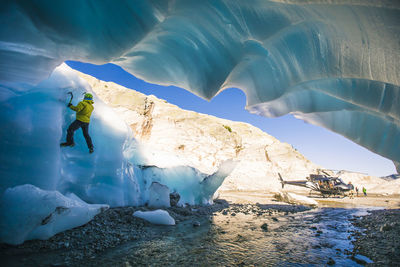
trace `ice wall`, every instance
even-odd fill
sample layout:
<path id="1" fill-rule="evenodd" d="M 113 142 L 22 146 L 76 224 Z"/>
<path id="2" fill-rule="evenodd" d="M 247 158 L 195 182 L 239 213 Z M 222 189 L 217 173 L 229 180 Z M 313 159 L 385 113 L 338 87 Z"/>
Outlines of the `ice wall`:
<path id="1" fill-rule="evenodd" d="M 2 88 L 0 103 L 0 135 L 2 140 L 0 144 L 1 151 L 0 158 L 1 165 L 0 172 L 1 177 L 0 188 L 0 194 L 7 188 L 23 184 L 32 184 L 42 189 L 59 191 L 63 193 L 74 193 L 84 200 L 93 203 L 106 203 L 114 206 L 135 205 L 139 203 L 137 182 L 133 179 L 134 175 L 129 169 L 128 164 L 123 155 L 123 146 L 130 134 L 124 122 L 105 105 L 95 97 L 96 108 L 92 116 L 89 130 L 95 146 L 95 153 L 89 155 L 87 146 L 80 130 L 75 133 L 75 147 L 60 148 L 59 144 L 65 139 L 66 129 L 75 118 L 74 112 L 66 107 L 69 99 L 68 91 L 72 91 L 75 96 L 72 103 L 76 105 L 82 98 L 82 93 L 91 91 L 90 87 L 76 75 L 76 73 L 64 64 L 56 70 L 49 78 L 34 86 L 19 84 L 9 84 Z"/>
<path id="2" fill-rule="evenodd" d="M 2 152 L 0 155 L 1 169 L 0 195 L 8 188 L 23 184 L 31 184 L 42 189 L 51 190 L 56 190 L 64 194 L 73 193 L 85 201 L 92 203 L 104 203 L 114 206 L 139 205 L 145 204 L 148 200 L 148 189 L 152 182 L 160 182 L 164 185 L 170 186 L 170 180 L 174 183 L 181 183 L 186 192 L 180 190 L 180 194 L 203 196 L 201 192 L 191 192 L 196 190 L 179 175 L 176 175 L 176 168 L 183 177 L 189 179 L 208 176 L 195 169 L 183 166 L 178 159 L 173 160 L 167 155 L 161 160 L 159 165 L 152 161 L 152 169 L 154 173 L 145 179 L 141 178 L 147 172 L 142 166 L 148 165 L 148 161 L 141 145 L 137 143 L 129 128 L 122 119 L 100 100 L 96 96 L 86 81 L 80 78 L 76 72 L 64 64 L 55 70 L 49 78 L 34 86 L 13 83 L 3 88 L 0 100 L 0 134 L 1 138 L 0 147 Z M 74 133 L 75 146 L 60 148 L 59 144 L 65 140 L 66 130 L 75 119 L 75 112 L 67 108 L 70 90 L 74 95 L 72 103 L 76 105 L 83 97 L 83 92 L 92 92 L 94 96 L 94 109 L 91 119 L 89 130 L 94 146 L 94 153 L 89 155 L 86 143 L 80 129 Z M 224 173 L 221 183 L 233 168 L 235 164 L 225 164 L 220 167 L 218 173 Z M 225 170 L 227 165 L 231 166 L 230 171 Z M 190 204 L 200 203 L 202 201 L 195 201 Z M 143 185 L 147 182 L 148 186 Z"/>
<path id="3" fill-rule="evenodd" d="M 94 95 L 94 111 L 92 115 L 89 130 L 94 146 L 94 153 L 90 154 L 80 129 L 75 132 L 75 147 L 60 147 L 60 143 L 65 140 L 66 129 L 75 118 L 75 112 L 66 107 L 70 97 L 67 92 L 72 91 L 74 95 L 73 105 L 82 100 L 84 92 L 92 92 L 91 88 L 85 80 L 81 79 L 77 73 L 64 64 L 55 69 L 50 77 L 36 85 L 9 82 L 1 86 L 0 103 L 0 151 L 0 243 L 19 244 L 28 239 L 46 239 L 59 232 L 84 224 L 108 206 L 133 206 L 149 204 L 151 190 L 149 186 L 154 182 L 158 182 L 169 190 L 179 193 L 182 197 L 182 205 L 187 203 L 192 204 L 211 203 L 214 193 L 236 165 L 232 163 L 223 164 L 214 175 L 207 175 L 187 166 L 179 166 L 179 162 L 170 162 L 170 168 L 151 167 L 151 172 L 141 167 L 146 160 L 129 128 L 122 119 Z M 169 193 L 163 202 L 169 202 Z M 107 205 L 91 205 L 87 203 L 100 204 Z"/>
<path id="4" fill-rule="evenodd" d="M 1 60 L 0 77 L 1 81 L 36 82 L 43 80 L 55 67 L 65 60 L 77 60 L 99 64 L 109 62 L 117 64 L 133 74 L 150 82 L 183 87 L 205 98 L 210 98 L 223 89 L 229 87 L 240 87 L 247 94 L 249 111 L 268 116 L 278 116 L 292 112 L 300 118 L 332 130 L 377 153 L 392 160 L 399 167 L 400 157 L 399 101 L 400 69 L 400 5 L 398 1 L 349 0 L 327 1 L 272 1 L 260 0 L 240 1 L 154 0 L 132 1 L 57 1 L 34 0 L 30 1 L 4 1 L 0 8 L 0 56 Z"/>
<path id="5" fill-rule="evenodd" d="M 205 174 L 191 167 L 185 166 L 179 166 L 167 168 L 161 168 L 154 166 L 136 166 L 141 170 L 137 172 L 138 179 L 142 184 L 143 192 L 150 193 L 150 187 L 152 186 L 152 182 L 157 182 L 168 187 L 171 193 L 175 192 L 179 194 L 180 198 L 178 205 L 183 206 L 189 204 L 189 205 L 200 204 L 212 204 L 213 196 L 224 180 L 232 171 L 236 166 L 237 162 L 231 160 L 227 160 L 220 165 L 218 171 L 210 175 Z M 145 196 L 146 200 L 151 196 Z"/>

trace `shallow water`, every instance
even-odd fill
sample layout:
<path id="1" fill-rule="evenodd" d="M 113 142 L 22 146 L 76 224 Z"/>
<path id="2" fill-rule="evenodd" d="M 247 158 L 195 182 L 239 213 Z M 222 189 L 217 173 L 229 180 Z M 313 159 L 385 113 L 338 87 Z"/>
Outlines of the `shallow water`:
<path id="1" fill-rule="evenodd" d="M 363 215 L 365 209 L 353 209 L 322 208 L 314 210 L 296 213 L 272 213 L 240 212 L 230 210 L 216 213 L 212 216 L 199 218 L 200 226 L 194 228 L 192 220 L 182 222 L 175 226 L 150 226 L 154 237 L 128 243 L 108 251 L 98 258 L 103 265 L 116 265 L 135 266 L 139 265 L 156 266 L 253 266 L 319 266 L 334 262 L 339 266 L 360 266 L 354 261 L 350 259 L 349 253 L 352 249 L 350 234 L 354 229 L 349 220 L 355 215 Z M 266 223 L 267 229 L 260 227 Z"/>

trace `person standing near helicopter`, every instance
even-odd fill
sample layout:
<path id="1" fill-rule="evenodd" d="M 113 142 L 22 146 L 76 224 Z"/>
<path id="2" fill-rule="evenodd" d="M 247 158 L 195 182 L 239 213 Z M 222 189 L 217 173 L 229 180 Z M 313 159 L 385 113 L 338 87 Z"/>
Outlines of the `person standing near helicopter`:
<path id="1" fill-rule="evenodd" d="M 367 191 L 365 187 L 363 186 L 362 190 L 365 197 L 367 196 Z"/>

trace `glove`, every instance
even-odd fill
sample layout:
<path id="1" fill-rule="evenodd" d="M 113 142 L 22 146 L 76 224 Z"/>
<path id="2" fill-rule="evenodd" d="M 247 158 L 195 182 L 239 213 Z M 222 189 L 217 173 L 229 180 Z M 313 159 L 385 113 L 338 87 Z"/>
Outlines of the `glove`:
<path id="1" fill-rule="evenodd" d="M 68 107 L 72 106 L 71 102 L 70 104 L 69 102 L 67 106 Z"/>

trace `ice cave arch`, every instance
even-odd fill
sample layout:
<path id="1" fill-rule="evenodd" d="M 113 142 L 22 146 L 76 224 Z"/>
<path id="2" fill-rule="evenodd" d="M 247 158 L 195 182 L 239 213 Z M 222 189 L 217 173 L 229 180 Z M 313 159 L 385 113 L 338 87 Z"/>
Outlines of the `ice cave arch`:
<path id="1" fill-rule="evenodd" d="M 0 55 L 2 59 L 0 78 L 3 82 L 38 82 L 48 76 L 56 66 L 67 59 L 78 60 L 97 64 L 111 62 L 119 65 L 136 76 L 154 83 L 180 86 L 206 98 L 211 98 L 220 90 L 227 87 L 237 87 L 244 90 L 249 100 L 248 109 L 261 115 L 271 116 L 295 113 L 297 117 L 332 130 L 377 153 L 392 160 L 399 171 L 400 153 L 399 93 L 400 49 L 400 5 L 395 1 L 374 2 L 349 0 L 325 3 L 320 1 L 157 1 L 120 1 L 116 2 L 78 1 L 61 1 L 54 3 L 43 0 L 28 1 L 5 1 L 0 10 L 2 25 L 0 36 Z"/>
<path id="2" fill-rule="evenodd" d="M 17 244 L 31 238 L 47 238 L 55 233 L 84 223 L 107 206 L 101 205 L 90 205 L 84 202 L 113 205 L 142 205 L 148 196 L 153 173 L 168 173 L 157 177 L 173 178 L 161 182 L 171 188 L 185 186 L 176 177 L 184 177 L 197 186 L 191 193 L 182 188 L 184 201 L 191 203 L 207 202 L 235 165 L 227 161 L 213 174 L 204 174 L 193 168 L 183 167 L 163 168 L 144 166 L 136 145 L 128 131 L 99 100 L 95 115 L 97 139 L 105 141 L 101 151 L 92 158 L 84 158 L 79 148 L 69 151 L 60 151 L 59 144 L 71 115 L 67 113 L 62 96 L 68 88 L 78 94 L 91 89 L 61 64 L 67 59 L 98 64 L 113 62 L 138 77 L 153 83 L 178 86 L 209 99 L 224 88 L 235 87 L 242 89 L 247 95 L 249 111 L 266 116 L 278 116 L 291 113 L 304 120 L 332 130 L 377 153 L 392 160 L 400 173 L 400 5 L 398 1 L 349 0 L 325 1 L 212 0 L 208 1 L 186 0 L 95 1 L 4 0 L 0 7 L 0 122 L 0 178 L 0 241 Z M 44 218 L 53 218 L 50 225 L 42 225 Z M 79 222 L 70 219 L 70 215 L 80 217 Z M 47 209 L 36 209 L 43 204 Z"/>

